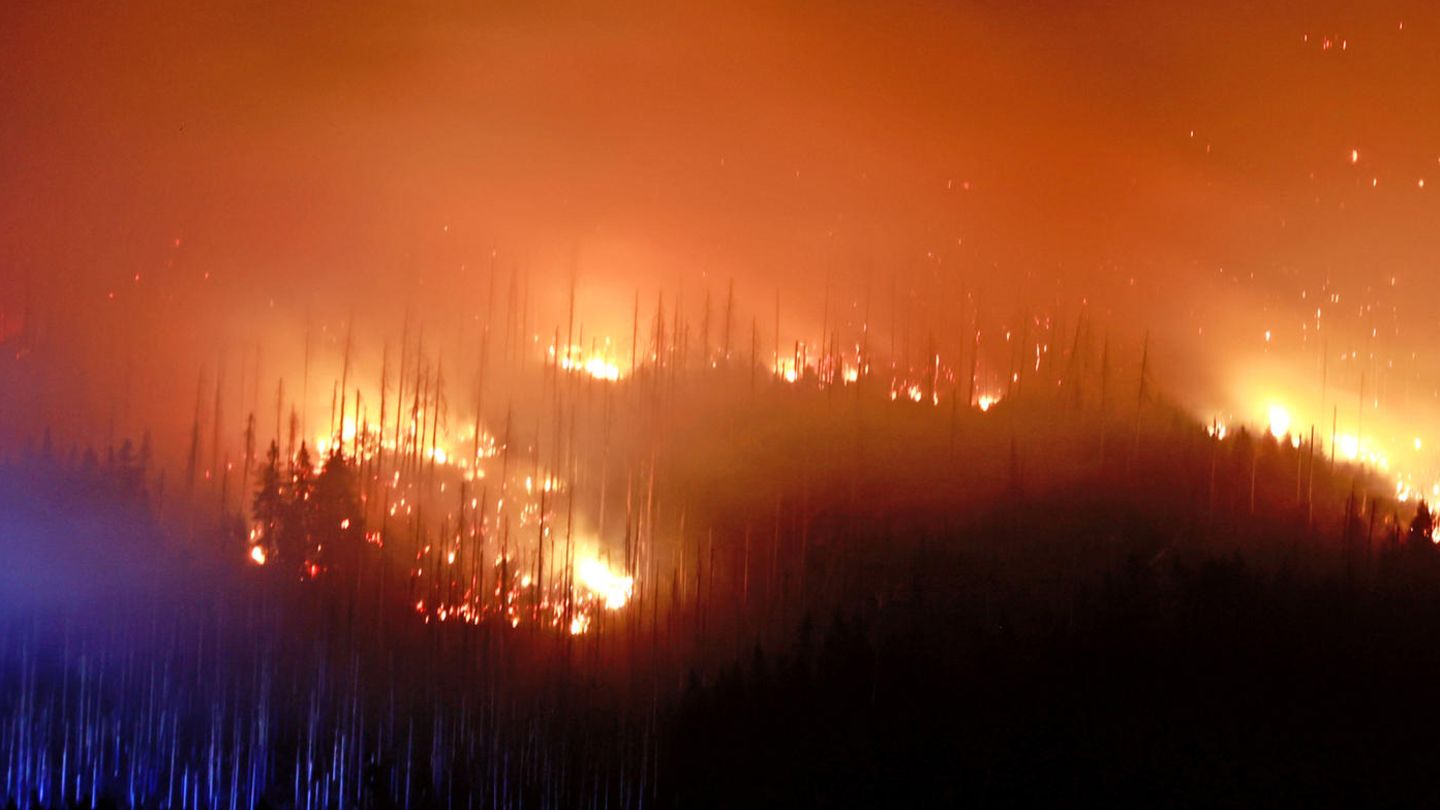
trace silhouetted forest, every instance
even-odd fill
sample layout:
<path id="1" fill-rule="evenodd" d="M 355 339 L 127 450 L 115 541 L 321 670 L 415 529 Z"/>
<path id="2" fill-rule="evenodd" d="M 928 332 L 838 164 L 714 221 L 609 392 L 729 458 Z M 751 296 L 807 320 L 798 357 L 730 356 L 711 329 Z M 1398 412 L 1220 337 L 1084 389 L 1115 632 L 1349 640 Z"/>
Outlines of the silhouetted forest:
<path id="1" fill-rule="evenodd" d="M 1215 452 L 1180 423 L 1152 448 L 1062 483 L 1003 485 L 985 506 L 960 513 L 930 504 L 880 511 L 846 496 L 828 506 L 816 488 L 804 574 L 791 570 L 772 599 L 746 613 L 729 582 L 671 582 L 662 613 L 608 616 L 609 630 L 576 636 L 511 628 L 501 621 L 439 625 L 416 621 L 413 576 L 376 565 L 360 529 L 340 528 L 360 489 L 340 451 L 316 466 L 303 447 L 288 466 L 273 445 L 254 482 L 252 535 L 227 522 L 203 524 L 196 536 L 235 557 L 258 538 L 284 567 L 173 561 L 177 548 L 155 517 L 159 483 L 140 450 L 58 452 L 48 441 L 0 467 L 8 526 L 34 526 L 36 559 L 58 556 L 67 580 L 35 581 L 6 617 L 3 720 L 7 786 L 33 772 L 51 792 L 10 798 L 37 806 L 208 806 L 254 795 L 257 806 L 385 807 L 504 806 L 950 806 L 961 803 L 1423 803 L 1436 799 L 1425 769 L 1436 754 L 1433 683 L 1440 670 L 1440 564 L 1426 507 L 1389 506 L 1326 470 L 1319 481 L 1339 504 L 1338 524 L 1292 503 L 1277 480 L 1252 516 L 1245 486 L 1197 494 L 1126 466 L 1184 471 L 1186 455 Z M 170 562 L 142 569 L 75 559 L 66 544 Z M 1271 442 L 1262 456 L 1243 435 L 1230 451 L 1237 469 L 1273 454 L 1278 475 L 1293 449 Z M 87 770 L 43 778 L 45 767 Z"/>
<path id="2" fill-rule="evenodd" d="M 1440 569 L 1433 551 L 1398 551 L 1380 559 L 1380 572 L 1360 580 L 1308 573 L 1296 565 L 1259 571 L 1240 554 L 1134 555 L 1071 598 L 1058 601 L 1020 593 L 980 611 L 919 590 L 904 603 L 834 614 L 803 625 L 791 649 L 754 655 L 688 683 L 668 730 L 667 792 L 678 806 L 953 806 L 966 803 L 1191 805 L 1270 804 L 1433 804 L 1438 790 L 1424 774 L 1437 751 L 1434 732 L 1440 713 L 1435 697 Z"/>

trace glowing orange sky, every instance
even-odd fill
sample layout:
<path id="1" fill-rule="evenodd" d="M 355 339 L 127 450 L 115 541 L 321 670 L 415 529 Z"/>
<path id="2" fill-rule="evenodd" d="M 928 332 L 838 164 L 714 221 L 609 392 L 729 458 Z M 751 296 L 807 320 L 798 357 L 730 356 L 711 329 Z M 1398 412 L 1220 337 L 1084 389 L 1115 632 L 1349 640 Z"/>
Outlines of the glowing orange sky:
<path id="1" fill-rule="evenodd" d="M 675 6 L 264 4 L 145 3 L 63 9 L 26 4 L 5 9 L 0 37 L 0 301 L 28 296 L 77 340 L 167 347 L 153 369 L 190 379 L 197 360 L 257 329 L 293 329 L 307 311 L 319 318 L 376 317 L 402 301 L 454 319 L 473 311 L 490 257 L 559 279 L 577 261 L 585 299 L 618 329 L 634 288 L 718 287 L 733 277 L 743 303 L 764 313 L 776 290 L 816 323 L 826 278 L 850 302 L 895 280 L 904 293 L 969 286 L 1001 314 L 1087 299 L 1117 329 L 1151 329 L 1171 358 L 1200 358 L 1169 383 L 1222 406 L 1234 397 L 1233 367 L 1315 376 L 1321 345 L 1374 353 L 1367 366 L 1397 406 L 1432 415 L 1440 370 L 1428 349 L 1440 335 L 1430 302 L 1439 298 L 1440 12 L 1431 4 L 982 2 Z M 1327 345 L 1311 331 L 1316 300 L 1338 294 L 1323 316 Z M 1356 385 L 1359 361 L 1333 365 L 1332 385 Z M 192 336 L 169 355 L 176 330 Z"/>

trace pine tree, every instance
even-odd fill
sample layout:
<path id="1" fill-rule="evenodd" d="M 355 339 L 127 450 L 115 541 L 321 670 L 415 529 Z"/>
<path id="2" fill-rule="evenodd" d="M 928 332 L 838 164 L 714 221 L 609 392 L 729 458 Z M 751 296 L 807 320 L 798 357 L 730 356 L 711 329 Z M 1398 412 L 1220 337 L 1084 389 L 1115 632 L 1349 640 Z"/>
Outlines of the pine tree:
<path id="1" fill-rule="evenodd" d="M 280 530 L 285 517 L 286 506 L 279 462 L 278 442 L 272 441 L 268 450 L 265 463 L 260 472 L 260 481 L 252 503 L 252 513 L 260 532 L 260 537 L 256 538 L 267 555 L 276 553 Z"/>
<path id="2" fill-rule="evenodd" d="M 328 568 L 336 565 L 353 569 L 360 553 L 363 535 L 362 516 L 358 492 L 358 482 L 354 467 L 337 447 L 328 457 L 315 483 L 314 497 L 315 539 L 320 551 L 318 561 Z"/>
<path id="3" fill-rule="evenodd" d="M 314 472 L 307 444 L 302 441 L 289 469 L 290 495 L 286 502 L 277 551 L 281 559 L 289 563 L 313 563 L 315 554 L 313 531 L 315 523 L 314 506 Z"/>

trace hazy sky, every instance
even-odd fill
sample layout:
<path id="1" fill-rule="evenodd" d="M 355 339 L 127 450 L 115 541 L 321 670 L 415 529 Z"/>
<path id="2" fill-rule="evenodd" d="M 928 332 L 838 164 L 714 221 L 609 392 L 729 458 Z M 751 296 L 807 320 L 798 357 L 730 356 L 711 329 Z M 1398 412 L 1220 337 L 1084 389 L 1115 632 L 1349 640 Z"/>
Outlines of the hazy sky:
<path id="1" fill-rule="evenodd" d="M 743 304 L 765 313 L 776 291 L 817 326 L 827 278 L 843 305 L 894 285 L 923 300 L 927 290 L 980 290 L 997 318 L 1085 301 L 1117 330 L 1152 330 L 1163 355 L 1201 359 L 1169 382 L 1201 405 L 1248 410 L 1252 377 L 1286 380 L 1296 401 L 1315 398 L 1322 346 L 1331 350 L 1331 384 L 1357 388 L 1362 369 L 1391 406 L 1434 413 L 1440 234 L 1440 9 L 1429 3 L 958 2 L 954 3 L 694 4 L 10 4 L 0 32 L 0 308 L 13 313 L 26 296 L 73 340 L 142 347 L 155 374 L 192 380 L 198 356 L 303 322 L 389 315 L 392 332 L 405 302 L 447 319 L 472 314 L 483 300 L 489 263 L 529 268 L 542 303 L 574 264 L 594 328 L 624 331 L 634 290 L 721 288 L 732 277 Z M 928 318 L 944 320 L 943 305 L 928 299 Z"/>

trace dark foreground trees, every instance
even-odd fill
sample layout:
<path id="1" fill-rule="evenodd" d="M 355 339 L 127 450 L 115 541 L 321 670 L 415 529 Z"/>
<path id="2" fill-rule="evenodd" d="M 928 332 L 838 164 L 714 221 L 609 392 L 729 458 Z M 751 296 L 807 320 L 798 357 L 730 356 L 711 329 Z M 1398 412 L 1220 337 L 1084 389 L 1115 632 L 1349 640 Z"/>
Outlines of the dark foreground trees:
<path id="1" fill-rule="evenodd" d="M 1070 604 L 1015 622 L 1004 611 L 989 618 L 935 602 L 835 615 L 822 630 L 802 628 L 791 651 L 773 658 L 760 651 L 711 678 L 692 678 L 665 740 L 664 789 L 675 807 L 912 807 L 1077 805 L 1164 806 L 1266 805 L 1425 806 L 1440 800 L 1440 788 L 1425 775 L 1440 750 L 1440 702 L 1434 698 L 1440 667 L 1440 566 L 1415 563 L 1403 550 L 1394 552 L 1397 567 L 1362 585 L 1314 576 L 1298 568 L 1264 572 L 1224 555 L 1185 562 L 1133 560 Z"/>

